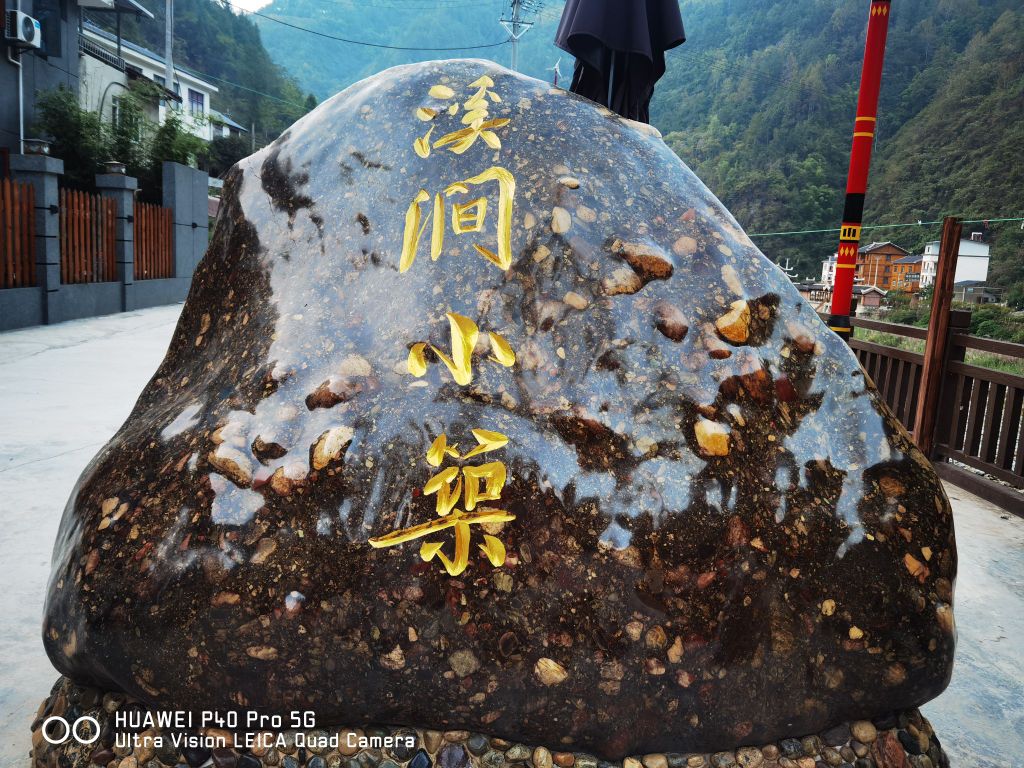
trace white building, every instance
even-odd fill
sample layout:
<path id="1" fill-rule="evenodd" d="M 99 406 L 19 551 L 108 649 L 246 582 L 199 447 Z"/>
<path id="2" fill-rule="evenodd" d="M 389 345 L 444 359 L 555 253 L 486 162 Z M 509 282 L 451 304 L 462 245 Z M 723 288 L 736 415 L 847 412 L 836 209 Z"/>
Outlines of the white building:
<path id="1" fill-rule="evenodd" d="M 983 283 L 987 280 L 990 246 L 982 240 L 982 232 L 972 232 L 970 238 L 961 238 L 958 253 L 954 282 L 977 281 Z M 922 289 L 929 286 L 935 282 L 940 241 L 932 241 L 925 245 L 922 259 L 920 285 Z"/>
<path id="2" fill-rule="evenodd" d="M 127 89 L 129 80 L 144 78 L 164 87 L 166 66 L 162 57 L 143 47 L 116 36 L 87 21 L 82 26 L 80 41 L 80 58 L 79 103 L 85 109 L 99 113 L 105 122 L 115 121 L 120 95 Z M 147 117 L 161 125 L 165 120 L 169 103 L 181 112 L 183 125 L 193 134 L 209 142 L 223 132 L 221 125 L 214 127 L 210 102 L 218 88 L 197 74 L 179 66 L 174 66 L 175 80 L 172 93 L 164 89 L 166 96 L 147 108 Z"/>
<path id="3" fill-rule="evenodd" d="M 838 252 L 831 255 L 828 259 L 822 261 L 821 283 L 827 286 L 834 286 L 837 260 L 838 260 Z"/>

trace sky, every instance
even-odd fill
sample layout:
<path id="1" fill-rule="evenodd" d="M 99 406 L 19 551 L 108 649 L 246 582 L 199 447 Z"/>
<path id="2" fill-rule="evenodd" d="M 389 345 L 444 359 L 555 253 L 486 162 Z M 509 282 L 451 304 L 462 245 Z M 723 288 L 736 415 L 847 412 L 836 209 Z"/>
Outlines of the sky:
<path id="1" fill-rule="evenodd" d="M 233 4 L 242 8 L 248 11 L 254 11 L 264 7 L 270 4 L 270 0 L 232 0 Z"/>

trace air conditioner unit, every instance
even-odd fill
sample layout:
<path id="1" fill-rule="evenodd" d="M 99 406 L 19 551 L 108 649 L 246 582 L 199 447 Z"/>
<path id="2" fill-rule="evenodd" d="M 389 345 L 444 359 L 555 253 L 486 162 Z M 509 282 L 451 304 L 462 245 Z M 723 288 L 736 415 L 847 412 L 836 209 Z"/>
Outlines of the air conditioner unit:
<path id="1" fill-rule="evenodd" d="M 5 26 L 5 38 L 9 46 L 24 49 L 37 49 L 41 47 L 42 43 L 41 26 L 39 21 L 25 13 L 15 10 L 11 10 L 6 13 Z"/>

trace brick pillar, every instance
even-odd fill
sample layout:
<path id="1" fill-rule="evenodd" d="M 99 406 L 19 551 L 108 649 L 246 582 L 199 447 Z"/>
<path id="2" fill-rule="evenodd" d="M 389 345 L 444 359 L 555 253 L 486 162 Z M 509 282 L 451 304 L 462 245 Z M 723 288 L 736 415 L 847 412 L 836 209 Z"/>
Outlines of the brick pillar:
<path id="1" fill-rule="evenodd" d="M 96 186 L 102 196 L 115 201 L 116 211 L 115 234 L 115 247 L 117 270 L 117 280 L 121 283 L 122 289 L 121 310 L 126 311 L 135 309 L 133 285 L 134 281 L 134 199 L 137 186 L 137 179 L 121 174 L 102 174 L 96 176 Z"/>
<path id="2" fill-rule="evenodd" d="M 43 294 L 44 323 L 57 322 L 61 319 L 56 308 L 57 293 L 60 289 L 59 195 L 58 186 L 59 178 L 63 175 L 64 165 L 62 160 L 44 155 L 11 155 L 10 168 L 14 179 L 33 184 L 35 200 L 35 246 L 37 283 Z"/>

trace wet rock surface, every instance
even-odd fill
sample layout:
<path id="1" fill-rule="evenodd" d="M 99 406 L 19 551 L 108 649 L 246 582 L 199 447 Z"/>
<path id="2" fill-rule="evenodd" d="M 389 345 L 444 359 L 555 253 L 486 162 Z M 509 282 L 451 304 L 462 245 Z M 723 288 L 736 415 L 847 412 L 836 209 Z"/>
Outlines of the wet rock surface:
<path id="1" fill-rule="evenodd" d="M 200 266 L 168 355 L 123 427 L 86 470 L 67 506 L 56 549 L 43 633 L 56 667 L 78 683 L 119 690 L 164 709 L 315 710 L 319 723 L 385 722 L 437 729 L 463 728 L 550 748 L 553 765 L 580 749 L 603 757 L 718 750 L 790 737 L 917 706 L 941 692 L 950 678 L 955 633 L 951 606 L 956 557 L 949 505 L 930 466 L 877 396 L 851 354 L 750 241 L 725 209 L 656 136 L 580 99 L 485 62 L 456 60 L 396 68 L 351 87 L 299 122 L 280 140 L 232 170 L 211 248 Z M 491 750 L 469 742 L 444 760 L 483 760 Z"/>

